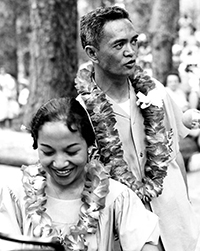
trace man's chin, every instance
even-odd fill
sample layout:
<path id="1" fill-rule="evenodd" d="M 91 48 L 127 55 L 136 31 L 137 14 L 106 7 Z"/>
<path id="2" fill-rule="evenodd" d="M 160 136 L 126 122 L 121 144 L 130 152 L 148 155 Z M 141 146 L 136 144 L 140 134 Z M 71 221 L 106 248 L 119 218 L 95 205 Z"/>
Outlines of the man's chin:
<path id="1" fill-rule="evenodd" d="M 135 65 L 133 66 L 129 69 L 128 68 L 125 74 L 127 77 L 128 77 L 134 74 L 135 70 Z"/>

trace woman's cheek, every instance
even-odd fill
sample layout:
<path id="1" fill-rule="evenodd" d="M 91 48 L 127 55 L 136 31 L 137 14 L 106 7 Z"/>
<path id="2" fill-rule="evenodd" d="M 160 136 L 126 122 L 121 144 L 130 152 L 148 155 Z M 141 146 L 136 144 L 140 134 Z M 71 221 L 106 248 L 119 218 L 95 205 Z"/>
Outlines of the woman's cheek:
<path id="1" fill-rule="evenodd" d="M 45 167 L 46 166 L 50 164 L 51 162 L 51 158 L 46 156 L 43 155 L 45 154 L 39 153 L 39 158 L 41 164 L 43 164 L 41 165 Z"/>

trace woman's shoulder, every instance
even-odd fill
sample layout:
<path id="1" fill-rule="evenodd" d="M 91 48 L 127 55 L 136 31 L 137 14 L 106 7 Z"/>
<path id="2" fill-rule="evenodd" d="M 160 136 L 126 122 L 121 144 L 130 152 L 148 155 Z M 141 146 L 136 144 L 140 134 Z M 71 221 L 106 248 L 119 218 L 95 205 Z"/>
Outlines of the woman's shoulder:
<path id="1" fill-rule="evenodd" d="M 11 188 L 9 189 L 16 189 L 20 186 L 22 178 L 22 173 L 19 167 L 10 168 L 9 165 L 3 172 L 0 183 L 0 188 L 9 187 Z"/>
<path id="2" fill-rule="evenodd" d="M 1 196 L 8 196 L 9 194 L 12 195 L 17 198 L 22 199 L 24 198 L 25 194 L 24 186 L 25 187 L 30 187 L 31 185 L 31 183 L 27 185 L 26 182 L 27 179 L 33 181 L 34 177 L 38 174 L 39 165 L 40 167 L 39 163 L 35 163 L 37 164 L 27 165 L 29 166 L 22 165 L 22 167 L 16 167 L 16 169 L 9 170 L 5 172 L 5 177 L 1 179 L 0 186 Z"/>

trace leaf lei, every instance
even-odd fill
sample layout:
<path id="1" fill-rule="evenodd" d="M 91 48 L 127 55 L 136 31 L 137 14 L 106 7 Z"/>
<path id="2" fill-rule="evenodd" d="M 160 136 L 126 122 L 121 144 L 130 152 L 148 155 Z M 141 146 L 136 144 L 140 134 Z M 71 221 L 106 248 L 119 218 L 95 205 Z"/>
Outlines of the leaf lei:
<path id="1" fill-rule="evenodd" d="M 88 249 L 85 237 L 88 234 L 96 234 L 101 209 L 105 208 L 105 200 L 109 190 L 109 181 L 108 176 L 105 171 L 102 164 L 96 160 L 92 160 L 86 166 L 85 185 L 81 197 L 83 204 L 80 209 L 79 219 L 78 223 L 70 228 L 70 235 L 64 235 L 55 228 L 49 215 L 45 212 L 46 210 L 45 206 L 47 199 L 45 191 L 46 183 L 46 173 L 39 162 L 37 165 L 22 166 L 23 176 L 22 180 L 26 196 L 25 197 L 25 208 L 27 216 L 31 221 L 33 228 L 33 237 L 49 237 L 51 241 L 60 242 L 64 247 L 66 251 L 85 251 Z"/>
<path id="2" fill-rule="evenodd" d="M 152 198 L 157 197 L 162 193 L 163 187 L 163 181 L 167 173 L 168 161 L 170 157 L 172 141 L 172 129 L 167 133 L 163 122 L 164 118 L 164 111 L 163 106 L 157 106 L 150 103 L 143 109 L 141 108 L 142 104 L 140 104 L 141 112 L 143 116 L 144 120 L 146 139 L 146 154 L 147 160 L 145 166 L 145 176 L 141 181 L 137 180 L 133 173 L 129 170 L 128 166 L 123 157 L 122 144 L 120 140 L 118 131 L 114 128 L 116 121 L 112 107 L 105 95 L 98 87 L 93 80 L 94 72 L 92 64 L 87 64 L 87 66 L 80 69 L 75 80 L 77 92 L 81 95 L 93 125 L 96 136 L 96 140 L 98 145 L 99 153 L 96 157 L 104 164 L 113 179 L 117 180 L 131 188 L 140 198 L 144 202 L 148 202 L 152 200 Z M 138 66 L 136 65 L 134 75 L 129 78 L 137 95 L 139 92 L 147 96 L 150 91 L 155 90 L 155 84 L 151 78 Z"/>

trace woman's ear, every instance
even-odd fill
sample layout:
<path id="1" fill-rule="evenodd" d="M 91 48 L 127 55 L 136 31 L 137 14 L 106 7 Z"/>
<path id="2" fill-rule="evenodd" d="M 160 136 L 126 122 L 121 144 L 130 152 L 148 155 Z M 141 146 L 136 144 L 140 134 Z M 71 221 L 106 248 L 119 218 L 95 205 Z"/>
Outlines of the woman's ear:
<path id="1" fill-rule="evenodd" d="M 97 50 L 94 46 L 90 45 L 88 45 L 85 47 L 85 51 L 88 56 L 92 62 L 97 63 L 98 63 L 97 54 L 96 55 Z"/>

